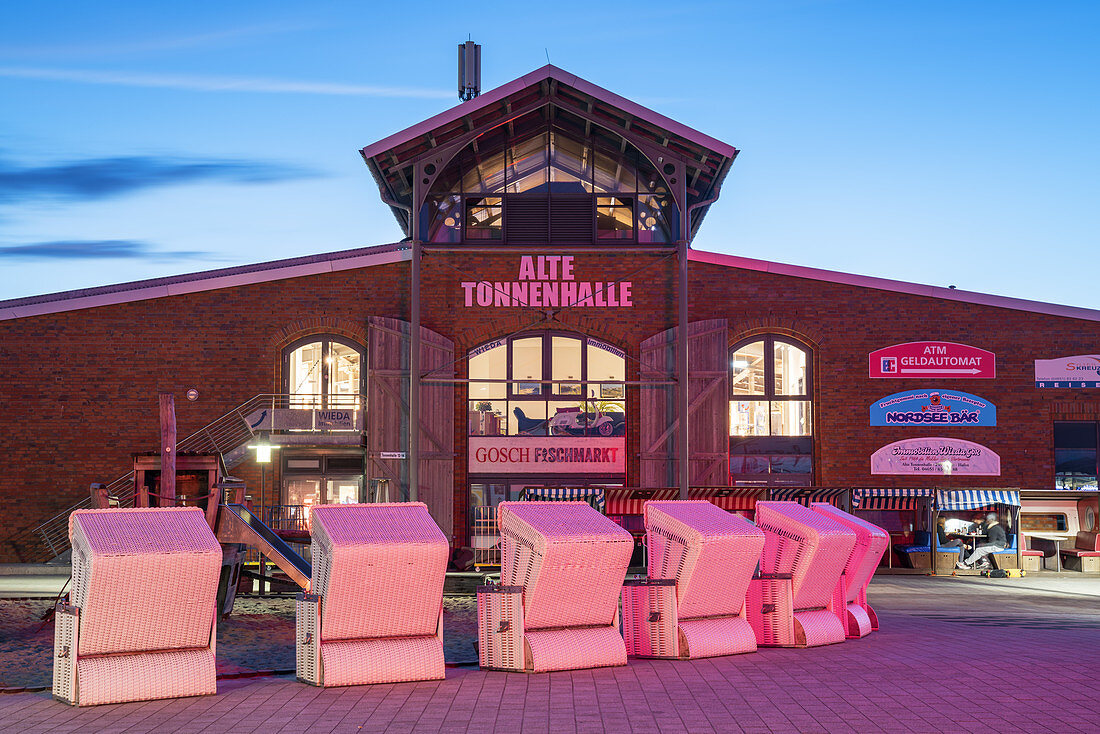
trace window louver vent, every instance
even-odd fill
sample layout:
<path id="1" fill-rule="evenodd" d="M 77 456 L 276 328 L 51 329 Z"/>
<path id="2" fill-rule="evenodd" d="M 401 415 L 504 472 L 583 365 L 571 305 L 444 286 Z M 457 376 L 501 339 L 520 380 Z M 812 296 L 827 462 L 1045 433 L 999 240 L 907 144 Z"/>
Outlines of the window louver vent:
<path id="1" fill-rule="evenodd" d="M 519 244 L 547 243 L 549 239 L 549 198 L 545 195 L 514 195 L 506 198 L 504 210 L 505 224 L 505 237 L 508 242 Z"/>
<path id="2" fill-rule="evenodd" d="M 595 216 L 594 199 L 590 194 L 580 196 L 555 196 L 551 203 L 550 232 L 552 243 L 582 243 L 587 244 L 593 242 L 595 225 Z"/>

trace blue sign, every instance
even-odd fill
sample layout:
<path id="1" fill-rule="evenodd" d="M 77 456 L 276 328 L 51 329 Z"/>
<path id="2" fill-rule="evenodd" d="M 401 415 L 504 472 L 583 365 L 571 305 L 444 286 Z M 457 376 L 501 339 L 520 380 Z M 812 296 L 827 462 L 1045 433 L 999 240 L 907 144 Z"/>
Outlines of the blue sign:
<path id="1" fill-rule="evenodd" d="M 996 407 L 988 401 L 968 393 L 947 389 L 923 389 L 896 393 L 876 401 L 870 407 L 870 426 L 996 426 Z"/>

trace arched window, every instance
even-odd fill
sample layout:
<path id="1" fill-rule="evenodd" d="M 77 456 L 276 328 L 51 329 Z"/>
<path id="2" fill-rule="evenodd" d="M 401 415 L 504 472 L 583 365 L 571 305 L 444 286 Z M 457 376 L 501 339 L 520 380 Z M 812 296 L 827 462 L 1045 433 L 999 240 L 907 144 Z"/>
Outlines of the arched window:
<path id="1" fill-rule="evenodd" d="M 488 343 L 469 352 L 469 435 L 546 436 L 625 436 L 625 354 L 617 348 L 594 339 L 558 333 L 546 332 L 517 336 Z"/>
<path id="2" fill-rule="evenodd" d="M 289 397 L 289 406 L 296 408 L 356 408 L 362 405 L 363 347 L 339 337 L 324 335 L 316 335 L 299 340 L 287 347 L 283 353 L 283 390 Z"/>
<path id="3" fill-rule="evenodd" d="M 730 475 L 732 485 L 769 484 L 812 485 L 812 355 L 807 347 L 790 338 L 775 334 L 749 338 L 730 349 Z"/>
<path id="4" fill-rule="evenodd" d="M 619 135 L 589 123 L 564 110 L 557 110 L 552 121 L 546 118 L 544 109 L 531 112 L 486 133 L 454 157 L 434 182 L 421 213 L 423 240 L 436 243 L 482 243 L 505 240 L 520 243 L 565 242 L 604 242 L 671 243 L 678 238 L 678 213 L 667 183 L 647 157 Z"/>

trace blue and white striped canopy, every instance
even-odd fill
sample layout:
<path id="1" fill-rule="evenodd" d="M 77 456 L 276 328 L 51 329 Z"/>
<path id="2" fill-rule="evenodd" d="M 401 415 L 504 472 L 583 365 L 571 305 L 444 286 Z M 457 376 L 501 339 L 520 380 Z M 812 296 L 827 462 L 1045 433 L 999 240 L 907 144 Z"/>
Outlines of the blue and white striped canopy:
<path id="1" fill-rule="evenodd" d="M 992 506 L 998 504 L 1016 506 L 1020 505 L 1019 490 L 971 490 L 940 490 L 937 495 L 937 509 L 942 511 L 965 510 L 972 510 Z"/>
<path id="2" fill-rule="evenodd" d="M 605 496 L 603 487 L 551 487 L 529 486 L 524 489 L 519 499 L 529 501 L 585 501 L 603 514 L 605 511 Z"/>
<path id="3" fill-rule="evenodd" d="M 916 510 L 920 498 L 931 497 L 934 493 L 934 489 L 930 488 L 853 488 L 852 493 L 852 505 L 854 509 L 869 510 Z"/>
<path id="4" fill-rule="evenodd" d="M 812 502 L 824 502 L 836 505 L 840 499 L 849 490 L 845 488 L 793 487 L 770 487 L 767 498 L 772 501 L 794 501 L 807 506 Z"/>

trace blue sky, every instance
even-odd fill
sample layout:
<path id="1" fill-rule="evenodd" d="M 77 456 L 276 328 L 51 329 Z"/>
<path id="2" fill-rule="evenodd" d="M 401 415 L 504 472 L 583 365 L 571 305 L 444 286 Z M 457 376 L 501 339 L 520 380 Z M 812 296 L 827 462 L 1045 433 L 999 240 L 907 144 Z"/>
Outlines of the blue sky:
<path id="1" fill-rule="evenodd" d="M 470 35 L 483 46 L 483 89 L 493 87 L 551 62 L 743 150 L 694 244 L 699 249 L 1100 309 L 1099 51 L 1100 4 L 1094 2 L 757 0 L 752 2 L 520 3 L 209 2 L 153 3 L 115 0 L 102 5 L 82 2 L 4 3 L 0 8 L 0 299 L 24 296 L 397 241 L 402 236 L 356 150 L 456 104 L 456 45 Z"/>

